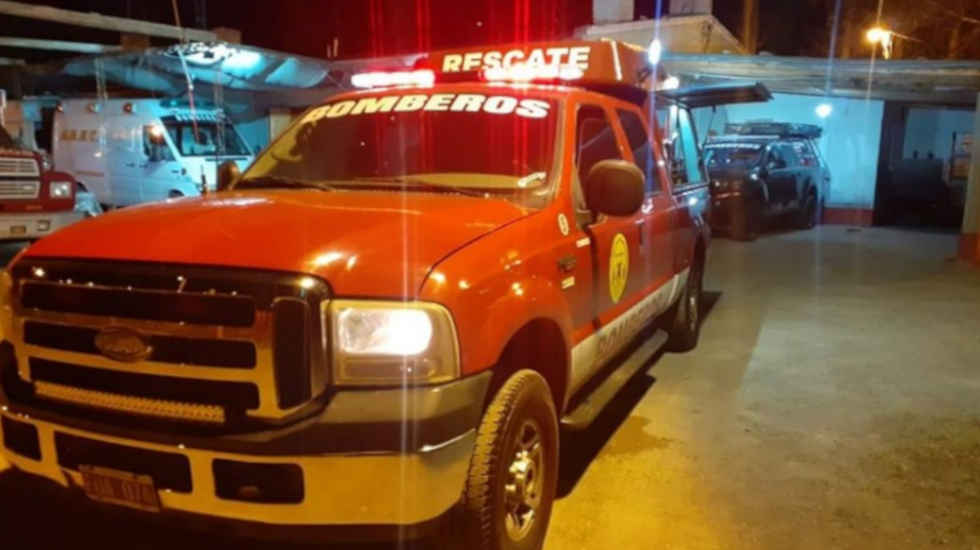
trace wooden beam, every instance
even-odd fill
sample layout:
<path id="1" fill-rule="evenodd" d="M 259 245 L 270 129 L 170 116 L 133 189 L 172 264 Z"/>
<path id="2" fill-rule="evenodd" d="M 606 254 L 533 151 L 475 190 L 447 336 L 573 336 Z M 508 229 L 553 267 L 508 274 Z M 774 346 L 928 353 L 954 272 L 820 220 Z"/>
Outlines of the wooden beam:
<path id="1" fill-rule="evenodd" d="M 92 43 L 37 39 L 13 37 L 0 37 L 0 47 L 8 47 L 39 50 L 46 50 L 65 51 L 89 54 L 98 54 L 113 53 L 123 51 L 121 46 Z"/>
<path id="2" fill-rule="evenodd" d="M 51 7 L 4 0 L 0 0 L 0 14 L 48 21 L 62 24 L 95 28 L 110 31 L 168 38 L 173 40 L 216 41 L 218 36 L 213 32 L 199 29 L 181 28 L 171 25 L 105 15 L 92 12 L 82 12 Z"/>

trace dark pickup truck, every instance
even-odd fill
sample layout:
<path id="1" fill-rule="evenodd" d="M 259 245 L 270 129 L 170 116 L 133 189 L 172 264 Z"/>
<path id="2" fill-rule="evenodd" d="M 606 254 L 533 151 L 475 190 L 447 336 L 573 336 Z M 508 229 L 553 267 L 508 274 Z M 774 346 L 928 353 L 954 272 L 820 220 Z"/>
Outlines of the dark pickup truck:
<path id="1" fill-rule="evenodd" d="M 727 123 L 724 135 L 711 138 L 705 146 L 705 161 L 712 183 L 712 201 L 711 226 L 718 230 L 726 230 L 736 240 L 753 240 L 768 220 L 778 217 L 791 217 L 795 226 L 801 229 L 809 229 L 817 224 L 825 201 L 830 182 L 830 173 L 815 142 L 821 135 L 822 129 L 816 125 L 767 122 Z"/>

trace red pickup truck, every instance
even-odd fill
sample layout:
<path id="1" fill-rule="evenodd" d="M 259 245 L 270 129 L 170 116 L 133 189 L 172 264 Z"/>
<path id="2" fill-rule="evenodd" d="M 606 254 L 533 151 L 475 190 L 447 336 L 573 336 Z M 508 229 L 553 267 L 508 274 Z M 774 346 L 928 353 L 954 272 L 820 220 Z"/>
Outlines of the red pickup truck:
<path id="1" fill-rule="evenodd" d="M 141 510 L 144 514 L 216 521 L 266 535 L 326 531 L 328 536 L 417 536 L 448 524 L 474 548 L 541 548 L 546 533 L 557 481 L 559 427 L 582 430 L 659 349 L 689 350 L 698 340 L 704 265 L 710 237 L 702 212 L 708 201 L 707 183 L 695 175 L 673 177 L 651 102 L 659 74 L 641 50 L 613 42 L 516 45 L 431 55 L 428 69 L 356 74 L 351 81 L 365 90 L 338 95 L 307 111 L 241 174 L 224 165 L 218 194 L 122 209 L 75 225 L 25 250 L 4 273 L 0 365 L 2 454 L 16 468 L 98 500 Z"/>

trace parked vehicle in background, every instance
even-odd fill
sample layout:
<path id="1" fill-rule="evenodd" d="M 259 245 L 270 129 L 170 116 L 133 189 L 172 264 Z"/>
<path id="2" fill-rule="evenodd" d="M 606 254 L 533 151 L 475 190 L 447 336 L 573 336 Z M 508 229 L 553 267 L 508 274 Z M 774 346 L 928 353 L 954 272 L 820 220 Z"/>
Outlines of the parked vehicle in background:
<path id="1" fill-rule="evenodd" d="M 84 213 L 76 210 L 77 184 L 70 174 L 51 170 L 45 158 L 40 152 L 26 149 L 8 133 L 3 123 L 3 104 L 0 100 L 0 240 L 34 240 L 45 236 L 84 217 Z"/>
<path id="2" fill-rule="evenodd" d="M 55 168 L 73 174 L 83 187 L 94 194 L 100 203 L 111 206 L 123 206 L 178 197 L 200 195 L 203 189 L 215 190 L 217 165 L 230 160 L 243 169 L 252 161 L 253 153 L 220 108 L 204 103 L 191 107 L 187 101 L 168 99 L 63 99 L 52 102 L 51 98 L 26 98 L 20 108 L 33 115 L 38 147 L 50 150 Z"/>
<path id="3" fill-rule="evenodd" d="M 816 125 L 769 122 L 727 123 L 724 135 L 710 138 L 705 147 L 705 162 L 712 181 L 712 202 L 711 227 L 727 231 L 737 240 L 750 240 L 756 237 L 768 221 L 781 217 L 788 217 L 798 229 L 813 228 L 819 221 L 829 188 L 831 175 L 815 141 L 820 137 L 822 130 Z"/>

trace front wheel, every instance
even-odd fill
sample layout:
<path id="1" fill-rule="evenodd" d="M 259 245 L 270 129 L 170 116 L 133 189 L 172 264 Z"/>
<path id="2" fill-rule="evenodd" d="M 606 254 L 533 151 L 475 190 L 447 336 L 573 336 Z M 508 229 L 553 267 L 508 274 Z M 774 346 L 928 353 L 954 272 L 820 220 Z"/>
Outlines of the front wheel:
<path id="1" fill-rule="evenodd" d="M 673 307 L 673 321 L 669 331 L 669 336 L 667 347 L 670 351 L 681 352 L 690 350 L 696 347 L 699 337 L 701 317 L 702 289 L 702 271 L 703 267 L 699 262 L 695 262 L 690 269 L 687 283 L 682 295 Z"/>
<path id="2" fill-rule="evenodd" d="M 558 448 L 557 416 L 548 384 L 538 373 L 530 370 L 520 370 L 507 380 L 491 402 L 480 424 L 464 495 L 464 537 L 467 550 L 539 550 L 544 543 L 557 484 Z"/>
<path id="3" fill-rule="evenodd" d="M 799 214 L 798 228 L 806 230 L 814 228 L 817 224 L 818 213 L 817 202 L 816 198 L 812 195 L 809 195 L 802 208 Z"/>

